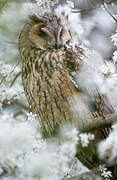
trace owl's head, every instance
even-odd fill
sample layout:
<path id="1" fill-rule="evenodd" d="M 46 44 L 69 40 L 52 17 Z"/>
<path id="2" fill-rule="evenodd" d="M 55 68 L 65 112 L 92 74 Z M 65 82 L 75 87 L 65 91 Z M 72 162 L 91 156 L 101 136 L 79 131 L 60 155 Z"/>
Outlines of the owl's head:
<path id="1" fill-rule="evenodd" d="M 71 38 L 70 35 L 69 31 L 60 24 L 60 19 L 59 19 L 55 16 L 50 16 L 46 15 L 43 17 L 39 17 L 35 15 L 31 16 L 30 15 L 30 19 L 28 24 L 30 25 L 29 35 L 29 39 L 33 42 L 36 47 L 42 49 L 49 49 L 53 48 L 58 49 L 64 46 L 70 39 Z"/>

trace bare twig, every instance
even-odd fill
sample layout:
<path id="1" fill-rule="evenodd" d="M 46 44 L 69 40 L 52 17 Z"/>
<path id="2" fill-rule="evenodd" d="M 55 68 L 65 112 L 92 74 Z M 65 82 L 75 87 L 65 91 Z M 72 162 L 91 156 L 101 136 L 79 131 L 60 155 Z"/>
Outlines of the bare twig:
<path id="1" fill-rule="evenodd" d="M 92 8 L 84 9 L 82 10 L 72 9 L 73 14 L 74 13 L 80 13 L 90 11 L 95 10 L 101 6 L 99 4 L 99 6 Z"/>
<path id="2" fill-rule="evenodd" d="M 19 111 L 15 113 L 13 117 L 16 118 L 21 115 L 25 115 L 23 116 L 27 117 L 26 113 L 22 111 Z"/>
<path id="3" fill-rule="evenodd" d="M 105 1 L 106 4 L 111 4 L 117 0 L 110 0 L 112 1 L 108 2 Z"/>
<path id="4" fill-rule="evenodd" d="M 7 77 L 7 75 L 6 75 L 4 76 L 3 76 L 0 82 L 0 86 L 2 84 Z"/>
<path id="5" fill-rule="evenodd" d="M 72 12 L 75 13 L 80 13 L 89 11 L 96 10 L 96 9 L 101 7 L 102 5 L 104 8 L 110 15 L 115 21 L 116 23 L 117 21 L 117 20 L 116 16 L 112 14 L 110 10 L 108 9 L 107 5 L 108 5 L 115 1 L 115 0 L 110 1 L 112 2 L 106 2 L 103 0 L 102 1 L 102 2 L 99 6 L 92 8 L 90 8 L 82 10 L 72 9 Z"/>
<path id="6" fill-rule="evenodd" d="M 21 71 L 17 73 L 15 77 L 11 83 L 10 87 L 12 87 L 17 79 L 21 74 Z"/>
<path id="7" fill-rule="evenodd" d="M 82 173 L 79 175 L 77 175 L 73 177 L 67 178 L 69 180 L 78 180 L 91 179 L 95 180 L 98 179 L 98 176 L 94 174 L 92 173 L 94 172 L 89 171 L 87 172 Z M 64 178 L 63 180 L 65 180 Z"/>
<path id="8" fill-rule="evenodd" d="M 107 6 L 107 2 L 106 4 L 104 0 L 102 0 L 102 4 L 105 9 L 115 21 L 116 23 L 117 21 L 117 19 L 111 12 L 108 8 Z"/>

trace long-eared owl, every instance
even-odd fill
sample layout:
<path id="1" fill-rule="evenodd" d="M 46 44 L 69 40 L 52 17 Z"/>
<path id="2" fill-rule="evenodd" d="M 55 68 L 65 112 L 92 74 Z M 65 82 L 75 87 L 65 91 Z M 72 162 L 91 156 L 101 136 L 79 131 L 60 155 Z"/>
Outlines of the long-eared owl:
<path id="1" fill-rule="evenodd" d="M 103 75 L 99 67 L 104 64 L 103 60 L 100 55 L 96 52 L 87 48 L 82 48 L 72 43 L 72 36 L 69 30 L 68 30 L 62 25 L 60 20 L 57 16 L 46 14 L 43 16 L 38 16 L 34 15 L 30 16 L 28 21 L 21 32 L 19 39 L 19 49 L 22 61 L 22 80 L 24 88 L 25 93 L 30 106 L 33 112 L 36 113 L 41 123 L 43 134 L 49 136 L 54 134 L 57 128 L 60 125 L 67 122 L 74 123 L 77 128 L 81 126 L 93 117 L 93 112 L 101 116 L 111 113 L 114 111 L 111 105 L 108 100 L 105 96 L 98 93 L 98 83 L 96 82 L 95 75 L 102 78 L 101 80 L 103 81 Z M 99 161 L 95 158 L 96 154 L 96 144 L 99 140 L 103 138 L 104 132 L 98 130 L 94 132 L 95 136 L 95 140 L 90 144 L 88 148 L 84 148 L 84 150 L 79 148 L 79 152 L 78 156 L 81 161 L 90 168 L 94 167 Z M 85 57 L 85 51 L 87 51 L 87 55 Z M 97 67 L 94 66 L 96 61 Z"/>

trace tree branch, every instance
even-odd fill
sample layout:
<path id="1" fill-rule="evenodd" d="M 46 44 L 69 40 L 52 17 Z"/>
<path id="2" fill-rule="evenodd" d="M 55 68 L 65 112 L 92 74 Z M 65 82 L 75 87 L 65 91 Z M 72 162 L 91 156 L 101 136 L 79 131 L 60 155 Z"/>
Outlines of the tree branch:
<path id="1" fill-rule="evenodd" d="M 10 87 L 12 87 L 17 79 L 21 74 L 21 71 L 17 73 L 15 77 L 11 83 Z"/>
<path id="2" fill-rule="evenodd" d="M 115 123 L 117 123 L 117 112 L 115 112 L 115 113 L 104 116 L 106 117 L 101 117 L 89 119 L 87 119 L 87 122 L 85 119 L 84 123 L 82 122 L 79 127 L 79 130 L 82 132 L 87 132 L 91 131 L 105 127 L 107 127 L 112 124 Z"/>
<path id="3" fill-rule="evenodd" d="M 89 11 L 96 10 L 98 8 L 100 8 L 100 4 L 99 6 L 92 8 L 84 9 L 82 10 L 72 9 L 73 14 L 74 13 L 80 13 Z"/>
<path id="4" fill-rule="evenodd" d="M 108 8 L 107 6 L 107 2 L 106 4 L 104 0 L 102 0 L 102 4 L 105 9 L 115 21 L 116 23 L 117 21 L 117 19 L 111 12 Z"/>
<path id="5" fill-rule="evenodd" d="M 95 180 L 99 177 L 98 176 L 94 174 L 90 171 L 88 172 L 80 173 L 82 174 L 78 175 L 70 178 L 66 178 L 69 180 L 78 180 L 91 179 Z M 64 178 L 64 180 L 65 180 L 65 179 Z"/>

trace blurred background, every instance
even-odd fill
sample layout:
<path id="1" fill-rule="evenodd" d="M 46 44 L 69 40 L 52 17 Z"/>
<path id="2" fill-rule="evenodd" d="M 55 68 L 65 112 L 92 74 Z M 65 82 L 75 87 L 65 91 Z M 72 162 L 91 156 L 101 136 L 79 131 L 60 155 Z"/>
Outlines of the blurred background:
<path id="1" fill-rule="evenodd" d="M 98 51 L 103 57 L 107 59 L 111 59 L 112 58 L 112 54 L 115 48 L 112 42 L 111 43 L 110 35 L 111 37 L 117 28 L 117 22 L 114 22 L 113 18 L 110 15 L 102 6 L 101 3 L 103 2 L 100 0 L 78 0 L 80 1 L 75 1 L 76 7 L 82 11 L 81 14 L 83 22 L 84 32 L 84 36 L 88 41 L 89 42 L 88 46 Z M 112 14 L 116 15 L 117 13 L 117 3 L 116 1 L 112 1 L 106 0 L 108 1 L 104 1 L 107 3 L 108 7 Z M 88 9 L 89 9 L 88 11 L 84 11 Z M 90 10 L 92 9 L 94 9 L 95 10 Z"/>

